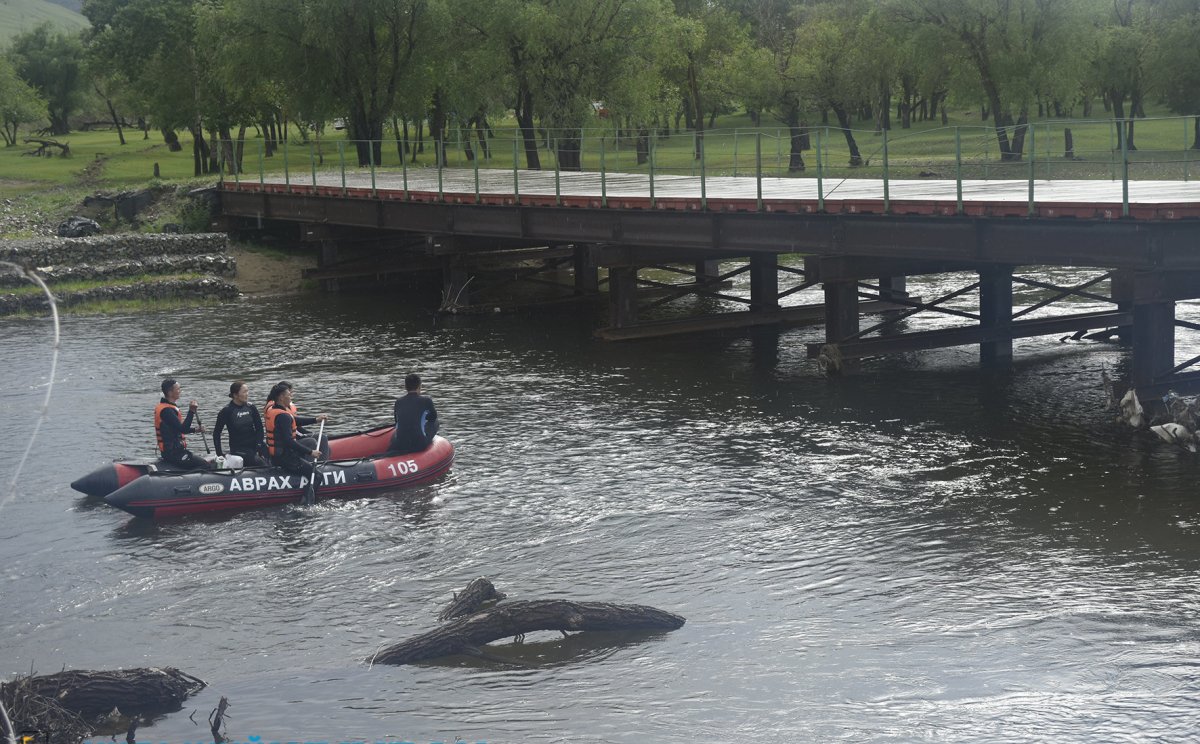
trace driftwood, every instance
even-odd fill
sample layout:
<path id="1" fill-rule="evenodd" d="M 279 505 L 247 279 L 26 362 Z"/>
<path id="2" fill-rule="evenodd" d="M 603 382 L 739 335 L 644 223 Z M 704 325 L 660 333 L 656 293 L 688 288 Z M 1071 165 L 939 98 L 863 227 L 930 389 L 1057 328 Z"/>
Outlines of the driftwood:
<path id="1" fill-rule="evenodd" d="M 461 592 L 455 594 L 452 600 L 438 616 L 439 622 L 471 614 L 480 609 L 484 603 L 493 600 L 498 601 L 504 599 L 506 595 L 496 590 L 491 581 L 484 577 L 480 577 L 470 582 Z"/>
<path id="2" fill-rule="evenodd" d="M 71 670 L 49 675 L 25 677 L 0 686 L 0 694 L 6 702 L 24 697 L 46 701 L 53 701 L 57 706 L 86 720 L 92 720 L 106 715 L 115 709 L 126 715 L 177 709 L 187 697 L 205 687 L 205 682 L 173 668 L 143 668 L 137 669 L 110 671 Z M 32 728 L 40 728 L 29 720 L 26 725 Z M 9 705 L 10 713 L 15 706 Z"/>
<path id="3" fill-rule="evenodd" d="M 489 642 L 512 636 L 520 638 L 527 633 L 542 630 L 575 631 L 676 630 L 686 622 L 683 617 L 648 606 L 560 600 L 530 600 L 500 604 L 490 609 L 455 620 L 435 630 L 379 651 L 369 659 L 373 663 L 401 665 L 459 653 L 480 653 L 479 647 Z"/>

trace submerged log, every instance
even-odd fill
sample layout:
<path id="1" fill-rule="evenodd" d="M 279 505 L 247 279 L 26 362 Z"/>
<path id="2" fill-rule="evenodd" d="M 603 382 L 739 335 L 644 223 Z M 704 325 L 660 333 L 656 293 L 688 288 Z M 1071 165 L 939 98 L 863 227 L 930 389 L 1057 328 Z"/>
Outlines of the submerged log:
<path id="1" fill-rule="evenodd" d="M 485 602 L 502 600 L 507 596 L 498 591 L 486 577 L 480 577 L 473 580 L 460 592 L 454 595 L 453 599 L 438 616 L 439 622 L 471 614 L 480 609 Z"/>
<path id="2" fill-rule="evenodd" d="M 61 706 L 86 718 L 92 718 L 110 713 L 115 708 L 126 715 L 175 709 L 189 696 L 205 687 L 205 682 L 173 668 L 139 668 L 126 670 L 105 671 L 71 670 L 49 675 L 29 677 L 5 685 L 15 685 L 14 691 L 24 690 L 41 698 L 54 700 Z"/>
<path id="3" fill-rule="evenodd" d="M 512 602 L 461 618 L 432 631 L 381 650 L 369 659 L 372 663 L 401 665 L 453 654 L 478 652 L 480 646 L 499 639 L 541 630 L 563 631 L 675 630 L 684 625 L 684 617 L 648 606 L 560 600 L 531 600 Z"/>

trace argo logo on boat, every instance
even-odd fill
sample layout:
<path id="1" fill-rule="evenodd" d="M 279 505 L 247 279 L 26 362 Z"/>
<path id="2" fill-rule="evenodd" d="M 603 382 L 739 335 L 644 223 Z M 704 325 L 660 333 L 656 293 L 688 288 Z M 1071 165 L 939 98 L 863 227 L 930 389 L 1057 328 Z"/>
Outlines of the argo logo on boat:
<path id="1" fill-rule="evenodd" d="M 224 491 L 224 486 L 219 483 L 207 483 L 199 486 L 198 491 L 202 494 L 216 494 Z"/>

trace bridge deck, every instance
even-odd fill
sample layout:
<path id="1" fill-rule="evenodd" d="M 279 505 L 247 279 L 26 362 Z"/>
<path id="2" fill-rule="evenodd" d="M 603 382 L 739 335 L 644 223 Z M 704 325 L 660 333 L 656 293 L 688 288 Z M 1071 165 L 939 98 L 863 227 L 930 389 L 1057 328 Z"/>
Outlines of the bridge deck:
<path id="1" fill-rule="evenodd" d="M 836 213 L 1060 217 L 1107 220 L 1127 216 L 1134 219 L 1171 220 L 1200 218 L 1200 183 L 1189 181 L 1040 180 L 1023 180 L 962 180 L 960 213 L 958 181 L 933 179 L 908 180 L 785 178 L 715 177 L 614 173 L 445 169 L 422 168 L 404 172 L 393 170 L 341 172 L 293 173 L 289 179 L 277 174 L 226 181 L 223 187 L 231 191 L 308 194 L 433 202 L 636 209 Z"/>

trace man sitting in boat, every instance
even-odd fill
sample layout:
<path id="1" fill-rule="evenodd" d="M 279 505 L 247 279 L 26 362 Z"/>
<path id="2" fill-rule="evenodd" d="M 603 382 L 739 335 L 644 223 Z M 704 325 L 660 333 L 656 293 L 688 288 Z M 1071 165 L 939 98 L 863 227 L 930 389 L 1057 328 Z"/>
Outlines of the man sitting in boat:
<path id="1" fill-rule="evenodd" d="M 162 380 L 161 388 L 163 396 L 154 411 L 154 422 L 158 449 L 163 459 L 184 470 L 209 469 L 213 466 L 187 449 L 187 443 L 184 434 L 204 431 L 203 427 L 192 425 L 198 406 L 195 400 L 190 401 L 187 417 L 181 421 L 179 409 L 176 402 L 181 397 L 181 388 L 177 381 L 171 378 Z"/>
<path id="2" fill-rule="evenodd" d="M 388 454 L 404 454 L 422 451 L 429 447 L 439 429 L 439 423 L 432 399 L 421 392 L 422 384 L 420 376 L 414 373 L 405 377 L 406 395 L 397 399 L 394 406 L 395 429 L 388 450 Z"/>
<path id="3" fill-rule="evenodd" d="M 222 432 L 227 428 L 229 433 L 229 453 L 241 457 L 245 466 L 259 466 L 267 464 L 266 459 L 267 447 L 265 441 L 265 428 L 258 410 L 254 405 L 248 403 L 248 386 L 241 380 L 231 383 L 229 396 L 231 400 L 219 413 L 212 433 L 215 451 L 219 457 L 224 455 L 221 439 Z"/>
<path id="4" fill-rule="evenodd" d="M 305 475 L 311 483 L 315 470 L 315 460 L 323 454 L 316 440 L 310 437 L 300 438 L 296 436 L 300 426 L 325 421 L 327 417 L 323 414 L 313 417 L 300 416 L 292 402 L 293 385 L 285 381 L 277 384 L 271 389 L 265 411 L 266 444 L 273 463 L 291 472 Z"/>

